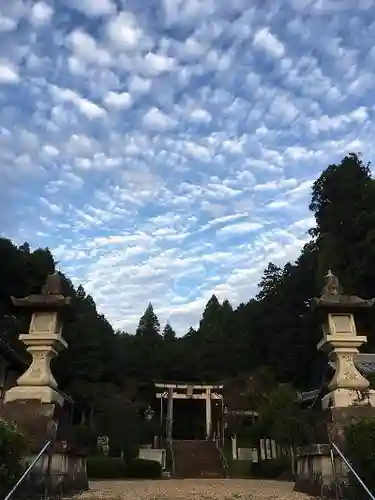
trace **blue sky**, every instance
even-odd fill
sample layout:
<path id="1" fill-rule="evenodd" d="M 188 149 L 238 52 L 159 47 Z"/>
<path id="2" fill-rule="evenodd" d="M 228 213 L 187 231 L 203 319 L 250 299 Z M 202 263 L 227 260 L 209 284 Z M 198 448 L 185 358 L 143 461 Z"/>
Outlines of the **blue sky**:
<path id="1" fill-rule="evenodd" d="M 33 246 L 49 246 L 62 268 L 76 283 L 82 282 L 114 326 L 132 331 L 150 299 L 162 323 L 169 319 L 180 335 L 191 325 L 196 326 L 204 306 L 212 292 L 236 305 L 254 295 L 261 273 L 270 260 L 280 264 L 295 258 L 308 238 L 306 232 L 314 222 L 307 209 L 312 183 L 328 164 L 340 160 L 345 152 L 362 151 L 369 160 L 374 149 L 375 9 L 374 0 L 230 0 L 72 0 L 40 1 L 0 0 L 0 232 L 18 242 L 28 241 Z"/>

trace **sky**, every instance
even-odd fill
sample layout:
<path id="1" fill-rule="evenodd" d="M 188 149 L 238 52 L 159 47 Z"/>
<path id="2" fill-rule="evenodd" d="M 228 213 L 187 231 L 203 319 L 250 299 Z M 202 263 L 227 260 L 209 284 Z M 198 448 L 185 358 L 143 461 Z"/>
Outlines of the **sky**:
<path id="1" fill-rule="evenodd" d="M 270 260 L 281 265 L 298 256 L 315 221 L 308 209 L 312 183 L 329 164 L 340 161 L 345 153 L 362 151 L 368 161 L 373 151 L 375 96 L 375 0 L 126 0 L 62 0 L 50 1 L 0 0 L 0 233 L 18 243 L 28 241 L 32 247 L 49 247 L 58 261 L 59 268 L 77 284 L 81 282 L 114 327 L 133 332 L 150 299 L 163 325 L 168 320 L 180 336 L 197 324 L 207 301 L 214 292 L 220 300 L 228 298 L 234 306 L 254 295 L 264 268 Z"/>

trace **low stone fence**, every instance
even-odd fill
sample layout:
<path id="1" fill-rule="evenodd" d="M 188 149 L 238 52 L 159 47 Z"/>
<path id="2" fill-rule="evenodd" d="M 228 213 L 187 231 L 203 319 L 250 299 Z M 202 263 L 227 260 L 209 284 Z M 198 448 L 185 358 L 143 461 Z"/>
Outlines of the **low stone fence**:
<path id="1" fill-rule="evenodd" d="M 22 489 L 31 495 L 36 494 L 43 494 L 47 491 L 51 495 L 59 495 L 76 492 L 84 491 L 88 489 L 88 485 L 86 465 L 86 457 L 81 453 L 72 450 L 68 450 L 59 443 L 55 443 L 50 450 L 42 455 L 28 476 Z M 37 454 L 30 454 L 26 460 L 26 464 L 30 464 L 36 458 Z"/>
<path id="2" fill-rule="evenodd" d="M 306 493 L 312 496 L 328 498 L 336 498 L 336 491 L 337 486 L 341 488 L 346 482 L 347 475 L 348 471 L 345 465 L 337 455 L 333 457 L 336 474 L 336 478 L 333 471 L 329 444 L 312 444 L 312 445 L 301 447 L 297 449 L 297 467 L 295 485 L 295 491 Z"/>

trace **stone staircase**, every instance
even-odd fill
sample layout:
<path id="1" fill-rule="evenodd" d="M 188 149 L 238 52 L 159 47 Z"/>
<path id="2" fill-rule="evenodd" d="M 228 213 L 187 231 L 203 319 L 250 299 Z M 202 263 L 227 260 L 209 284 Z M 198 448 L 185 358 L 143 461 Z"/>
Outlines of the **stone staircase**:
<path id="1" fill-rule="evenodd" d="M 173 447 L 175 470 L 174 477 L 181 478 L 222 478 L 226 477 L 226 471 L 222 461 L 221 455 L 214 442 L 210 441 L 193 441 L 173 441 Z"/>

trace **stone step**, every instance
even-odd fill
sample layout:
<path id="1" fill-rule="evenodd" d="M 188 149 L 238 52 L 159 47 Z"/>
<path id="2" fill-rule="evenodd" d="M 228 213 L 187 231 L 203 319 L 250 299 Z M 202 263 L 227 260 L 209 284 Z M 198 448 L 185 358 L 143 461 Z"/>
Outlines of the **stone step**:
<path id="1" fill-rule="evenodd" d="M 226 477 L 221 461 L 220 453 L 212 441 L 175 441 L 173 445 L 175 461 L 175 477 L 184 478 L 222 478 Z"/>

